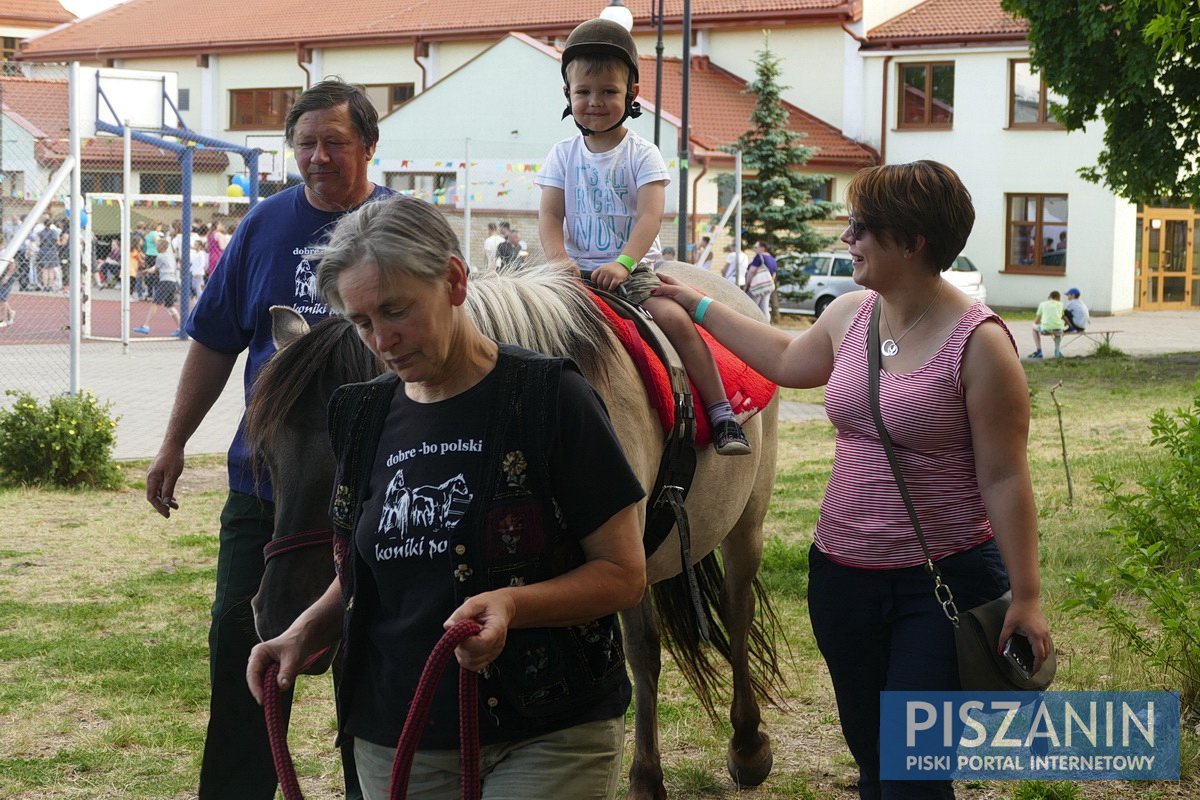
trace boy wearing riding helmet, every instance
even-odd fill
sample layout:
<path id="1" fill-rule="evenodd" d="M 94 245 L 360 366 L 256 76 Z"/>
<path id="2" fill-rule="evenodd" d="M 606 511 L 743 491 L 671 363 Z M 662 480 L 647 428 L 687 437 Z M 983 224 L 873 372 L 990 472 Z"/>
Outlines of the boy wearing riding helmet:
<path id="1" fill-rule="evenodd" d="M 750 447 L 732 411 L 713 357 L 682 306 L 650 294 L 661 283 L 651 265 L 662 256 L 658 238 L 669 175 L 661 153 L 654 145 L 623 125 L 627 118 L 639 116 L 637 50 L 630 33 L 617 23 L 597 18 L 579 25 L 569 36 L 562 57 L 562 73 L 568 106 L 562 117 L 571 116 L 581 133 L 555 144 L 535 180 L 542 190 L 539 218 L 540 239 L 547 259 L 568 263 L 571 270 L 591 280 L 598 288 L 623 295 L 628 301 L 645 306 L 671 342 L 700 393 L 713 428 L 713 447 L 722 455 L 750 454 Z"/>

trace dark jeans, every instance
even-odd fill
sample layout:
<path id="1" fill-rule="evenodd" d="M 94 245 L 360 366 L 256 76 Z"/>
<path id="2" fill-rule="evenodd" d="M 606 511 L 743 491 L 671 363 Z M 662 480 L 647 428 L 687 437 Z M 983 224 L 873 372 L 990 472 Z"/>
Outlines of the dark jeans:
<path id="1" fill-rule="evenodd" d="M 933 582 L 923 566 L 890 570 L 866 570 L 838 565 L 814 547 L 810 548 L 808 603 L 814 635 L 829 669 L 837 701 L 843 735 L 860 769 L 858 791 L 862 800 L 909 800 L 954 797 L 951 781 L 883 781 L 879 780 L 880 691 L 956 691 L 960 689 L 952 626 L 933 597 Z M 1010 587 L 996 542 L 992 541 L 937 562 L 946 584 L 952 589 L 958 609 L 965 610 L 998 597 Z"/>
<path id="2" fill-rule="evenodd" d="M 245 673 L 250 651 L 259 640 L 254 628 L 250 600 L 258 589 L 264 570 L 263 549 L 273 534 L 274 504 L 253 496 L 231 491 L 222 512 L 215 595 L 209 637 L 211 694 L 210 713 L 199 784 L 199 800 L 273 800 L 277 783 L 262 708 L 257 704 L 246 685 Z M 350 744 L 343 748 L 342 757 L 348 798 L 361 798 Z M 285 716 L 290 712 L 290 695 L 281 698 Z"/>

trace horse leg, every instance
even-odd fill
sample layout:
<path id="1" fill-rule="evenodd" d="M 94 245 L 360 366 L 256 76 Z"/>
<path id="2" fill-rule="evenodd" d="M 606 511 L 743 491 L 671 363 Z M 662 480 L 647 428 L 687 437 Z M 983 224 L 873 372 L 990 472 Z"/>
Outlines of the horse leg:
<path id="1" fill-rule="evenodd" d="M 733 731 L 728 748 L 727 769 L 734 783 L 740 787 L 755 787 L 761 784 L 771 772 L 773 760 L 769 737 L 761 729 L 761 713 L 751 679 L 749 647 L 750 631 L 754 621 L 755 605 L 754 579 L 761 563 L 761 521 L 752 524 L 748 535 L 739 536 L 736 528 L 722 545 L 725 573 L 723 602 L 725 606 L 725 620 L 730 643 L 730 661 L 733 677 L 733 694 L 730 716 Z M 738 527 L 747 525 L 743 520 Z"/>
<path id="2" fill-rule="evenodd" d="M 621 613 L 627 657 L 633 674 L 635 713 L 635 747 L 630 773 L 627 800 L 665 800 L 666 794 L 660 757 L 657 721 L 657 696 L 661 665 L 661 645 L 657 615 L 648 591 L 639 604 Z"/>

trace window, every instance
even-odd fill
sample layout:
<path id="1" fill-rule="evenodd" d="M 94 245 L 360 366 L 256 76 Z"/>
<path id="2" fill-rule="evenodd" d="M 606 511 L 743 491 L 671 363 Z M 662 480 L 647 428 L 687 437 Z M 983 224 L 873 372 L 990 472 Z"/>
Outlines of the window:
<path id="1" fill-rule="evenodd" d="M 25 188 L 24 172 L 19 170 L 13 171 L 5 171 L 0 174 L 0 196 L 14 198 L 24 198 Z"/>
<path id="2" fill-rule="evenodd" d="M 20 63 L 13 61 L 18 48 L 19 39 L 12 37 L 0 37 L 0 75 L 11 76 L 19 76 L 23 74 Z"/>
<path id="3" fill-rule="evenodd" d="M 396 192 L 417 197 L 435 203 L 452 202 L 457 189 L 455 172 L 385 172 L 385 185 Z"/>
<path id="4" fill-rule="evenodd" d="M 389 112 L 402 105 L 415 96 L 415 85 L 412 83 L 403 83 L 389 86 L 389 97 L 388 110 Z"/>
<path id="5" fill-rule="evenodd" d="M 190 110 L 190 89 L 186 88 L 179 88 L 177 98 L 177 110 L 182 111 Z"/>
<path id="6" fill-rule="evenodd" d="M 920 128 L 947 129 L 952 126 L 954 101 L 954 62 L 932 62 L 928 63 L 908 63 L 898 65 L 900 78 L 898 82 L 898 128 Z"/>
<path id="7" fill-rule="evenodd" d="M 83 171 L 81 175 L 81 191 L 86 194 L 92 192 L 119 193 L 123 191 L 123 177 L 121 173 L 103 172 L 91 172 Z"/>
<path id="8" fill-rule="evenodd" d="M 1005 271 L 1064 274 L 1067 266 L 1068 216 L 1068 200 L 1066 195 L 1022 194 L 1008 194 L 1006 198 L 1007 217 L 1006 262 Z"/>
<path id="9" fill-rule="evenodd" d="M 139 178 L 139 194 L 180 194 L 182 190 L 182 179 L 180 174 L 140 173 Z"/>
<path id="10" fill-rule="evenodd" d="M 368 84 L 363 87 L 368 97 L 380 116 L 384 116 L 407 102 L 415 96 L 415 83 L 399 83 L 397 84 Z"/>
<path id="11" fill-rule="evenodd" d="M 1010 84 L 1009 127 L 1014 128 L 1063 129 L 1061 124 L 1055 117 L 1049 105 L 1053 102 L 1061 102 L 1062 97 L 1048 90 L 1044 82 L 1033 70 L 1032 66 L 1028 60 L 1011 60 L 1010 65 Z"/>
<path id="12" fill-rule="evenodd" d="M 261 89 L 231 90 L 231 114 L 230 129 L 282 129 L 288 112 L 300 93 L 299 89 L 288 88 L 286 89 Z"/>
<path id="13" fill-rule="evenodd" d="M 812 201 L 820 201 L 831 202 L 833 198 L 834 180 L 830 178 L 817 185 L 810 188 L 810 196 Z"/>

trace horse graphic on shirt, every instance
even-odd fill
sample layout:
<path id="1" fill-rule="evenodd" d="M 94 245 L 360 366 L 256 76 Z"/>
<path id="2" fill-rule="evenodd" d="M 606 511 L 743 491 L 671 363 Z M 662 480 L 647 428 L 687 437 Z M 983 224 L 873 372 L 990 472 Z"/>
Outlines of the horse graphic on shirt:
<path id="1" fill-rule="evenodd" d="M 462 518 L 473 496 L 468 487 L 465 478 L 461 473 L 438 485 L 429 485 L 412 488 L 405 488 L 403 470 L 399 470 L 389 483 L 384 499 L 378 531 L 383 536 L 399 538 L 403 541 L 410 529 L 432 532 L 453 530 Z"/>
<path id="2" fill-rule="evenodd" d="M 317 295 L 316 288 L 316 276 L 308 259 L 304 257 L 297 266 L 295 272 L 295 296 L 299 299 L 316 299 Z"/>

